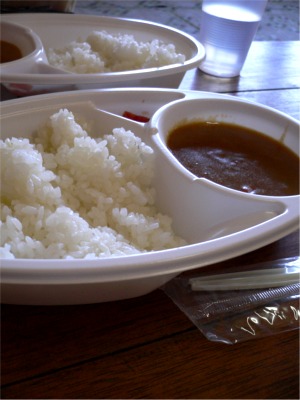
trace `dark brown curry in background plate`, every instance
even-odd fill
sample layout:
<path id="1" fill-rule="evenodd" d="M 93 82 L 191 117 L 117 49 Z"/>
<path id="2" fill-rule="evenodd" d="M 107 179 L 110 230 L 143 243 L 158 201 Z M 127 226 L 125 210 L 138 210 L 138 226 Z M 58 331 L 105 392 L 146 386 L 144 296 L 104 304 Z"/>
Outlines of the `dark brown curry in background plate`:
<path id="1" fill-rule="evenodd" d="M 12 43 L 5 41 L 1 40 L 0 43 L 0 64 L 13 61 L 23 58 L 21 51 L 17 46 Z"/>

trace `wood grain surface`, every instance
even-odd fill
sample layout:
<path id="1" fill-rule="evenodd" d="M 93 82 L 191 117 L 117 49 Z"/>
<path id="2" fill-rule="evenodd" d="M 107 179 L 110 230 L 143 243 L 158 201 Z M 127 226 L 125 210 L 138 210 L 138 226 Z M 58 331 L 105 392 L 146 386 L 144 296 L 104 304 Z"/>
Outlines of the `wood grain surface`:
<path id="1" fill-rule="evenodd" d="M 199 90 L 223 93 L 269 90 L 273 91 L 283 89 L 299 89 L 300 85 L 300 75 L 298 67 L 300 63 L 300 41 L 272 42 L 257 41 L 252 43 L 246 61 L 239 77 L 227 79 L 214 77 L 203 73 L 198 68 L 187 72 L 181 84 L 180 88 L 188 88 L 194 90 Z"/>
<path id="2" fill-rule="evenodd" d="M 298 329 L 231 345 L 209 341 L 169 298 L 161 288 L 149 294 L 138 298 L 109 303 L 69 306 L 30 306 L 2 305 L 1 310 L 1 398 L 6 399 L 130 399 L 293 399 L 299 399 L 299 333 Z M 254 42 L 241 77 L 229 82 L 222 82 L 217 78 L 210 77 L 197 70 L 187 72 L 180 89 L 204 90 L 228 93 L 274 107 L 294 117 L 299 118 L 299 93 L 300 71 L 297 64 L 297 58 L 300 53 L 299 42 Z M 295 232 L 278 241 L 248 254 L 201 269 L 201 272 L 245 268 L 254 263 L 299 255 L 299 232 Z"/>

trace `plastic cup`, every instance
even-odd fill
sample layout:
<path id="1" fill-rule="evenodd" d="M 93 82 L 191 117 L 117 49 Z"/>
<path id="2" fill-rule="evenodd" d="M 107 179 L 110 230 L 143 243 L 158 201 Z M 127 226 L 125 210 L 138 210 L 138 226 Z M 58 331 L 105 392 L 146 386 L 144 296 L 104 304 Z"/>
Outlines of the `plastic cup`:
<path id="1" fill-rule="evenodd" d="M 203 0 L 202 5 L 200 32 L 200 42 L 204 45 L 206 52 L 206 57 L 199 67 L 200 70 L 211 75 L 227 78 L 238 76 L 243 66 L 265 9 L 268 0 Z"/>

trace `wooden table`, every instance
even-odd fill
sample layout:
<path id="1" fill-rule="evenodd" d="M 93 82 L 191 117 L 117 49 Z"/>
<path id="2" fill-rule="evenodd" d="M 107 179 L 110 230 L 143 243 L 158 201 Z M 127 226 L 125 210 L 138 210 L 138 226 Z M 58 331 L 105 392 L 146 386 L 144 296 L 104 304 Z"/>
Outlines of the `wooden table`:
<path id="1" fill-rule="evenodd" d="M 298 329 L 232 345 L 209 341 L 160 289 L 142 297 L 118 302 L 77 306 L 42 307 L 2 305 L 2 398 L 69 398 L 143 398 L 244 399 L 248 398 L 279 399 L 299 399 L 299 334 Z M 213 91 L 227 93 L 269 105 L 299 119 L 299 94 L 300 78 L 299 59 L 300 49 L 299 42 L 254 42 L 240 78 L 225 80 L 210 77 L 194 70 L 187 73 L 181 85 L 182 89 Z M 206 269 L 225 268 L 295 255 L 299 255 L 299 231 L 281 240 L 249 254 L 212 266 Z"/>

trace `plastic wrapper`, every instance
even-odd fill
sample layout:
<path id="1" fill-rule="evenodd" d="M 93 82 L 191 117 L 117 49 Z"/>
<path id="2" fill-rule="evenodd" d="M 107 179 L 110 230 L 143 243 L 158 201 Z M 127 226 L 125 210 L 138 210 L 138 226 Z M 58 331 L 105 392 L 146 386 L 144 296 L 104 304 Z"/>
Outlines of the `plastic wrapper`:
<path id="1" fill-rule="evenodd" d="M 296 282 L 285 286 L 265 288 L 240 290 L 192 290 L 190 282 L 191 277 L 184 274 L 167 283 L 162 289 L 188 318 L 193 322 L 206 338 L 212 341 L 233 344 L 296 329 L 299 329 L 300 305 L 300 283 Z"/>

